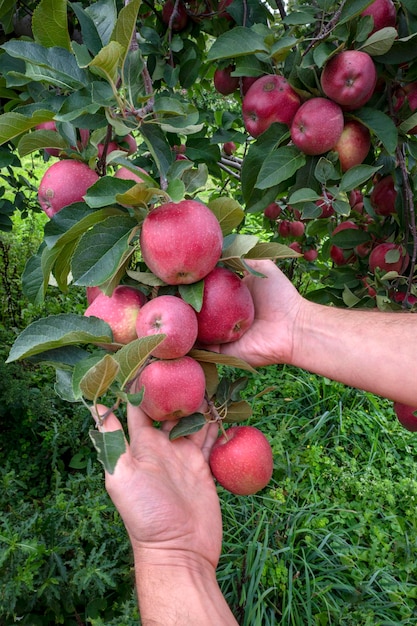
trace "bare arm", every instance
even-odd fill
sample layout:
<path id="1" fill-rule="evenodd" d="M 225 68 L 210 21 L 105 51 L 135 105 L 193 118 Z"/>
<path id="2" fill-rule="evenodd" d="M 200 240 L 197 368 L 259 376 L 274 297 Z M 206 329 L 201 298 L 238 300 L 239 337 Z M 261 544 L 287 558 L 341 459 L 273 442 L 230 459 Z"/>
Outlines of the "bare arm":
<path id="1" fill-rule="evenodd" d="M 128 425 L 130 440 L 125 453 L 119 458 L 113 475 L 106 473 L 106 487 L 125 524 L 133 548 L 136 584 L 141 620 L 144 626 L 182 626 L 186 624 L 201 626 L 220 624 L 227 626 L 238 626 L 217 584 L 216 569 L 221 550 L 222 530 L 220 507 L 215 485 L 207 462 L 210 449 L 218 433 L 217 424 L 211 424 L 192 436 L 172 441 L 168 439 L 167 422 L 159 431 L 140 408 L 128 405 Z M 110 431 L 122 429 L 120 422 L 112 413 L 105 421 L 101 430 Z M 99 410 L 101 416 L 108 410 L 100 405 Z"/>
<path id="2" fill-rule="evenodd" d="M 410 313 L 382 312 L 374 310 L 362 310 L 340 309 L 310 302 L 303 298 L 274 263 L 267 261 L 251 261 L 253 267 L 267 277 L 261 278 L 251 275 L 244 278 L 254 297 L 256 313 L 254 325 L 238 342 L 221 346 L 221 352 L 241 357 L 255 366 L 286 363 L 367 391 L 413 406 L 417 406 L 417 316 Z"/>

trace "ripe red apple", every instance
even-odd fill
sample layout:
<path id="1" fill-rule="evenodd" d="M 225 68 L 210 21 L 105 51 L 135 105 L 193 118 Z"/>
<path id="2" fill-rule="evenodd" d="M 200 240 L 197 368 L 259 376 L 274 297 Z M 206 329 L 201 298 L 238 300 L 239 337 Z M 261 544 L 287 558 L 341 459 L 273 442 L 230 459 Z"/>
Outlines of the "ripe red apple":
<path id="1" fill-rule="evenodd" d="M 281 237 L 285 238 L 289 237 L 290 233 L 290 221 L 286 219 L 284 219 L 278 222 L 278 232 Z"/>
<path id="2" fill-rule="evenodd" d="M 393 407 L 399 422 L 401 423 L 404 428 L 411 432 L 417 432 L 417 407 L 413 407 L 399 402 L 394 402 Z"/>
<path id="3" fill-rule="evenodd" d="M 245 128 L 251 136 L 257 137 L 268 129 L 272 123 L 277 122 L 290 125 L 296 112 L 300 106 L 301 102 L 300 98 L 285 78 L 280 75 L 273 74 L 260 77 L 251 85 L 243 99 L 242 104 L 242 111 Z"/>
<path id="4" fill-rule="evenodd" d="M 280 215 L 282 211 L 282 210 L 279 204 L 275 202 L 271 202 L 264 210 L 264 214 L 265 218 L 272 220 L 276 220 Z"/>
<path id="5" fill-rule="evenodd" d="M 394 271 L 400 274 L 405 270 L 409 262 L 409 256 L 403 245 L 389 242 L 383 242 L 374 247 L 369 256 L 369 270 L 374 274 L 376 267 L 383 271 Z"/>
<path id="6" fill-rule="evenodd" d="M 302 254 L 302 248 L 300 242 L 296 241 L 294 241 L 289 244 L 289 248 L 290 248 L 300 254 Z"/>
<path id="7" fill-rule="evenodd" d="M 296 113 L 291 125 L 291 137 L 294 145 L 307 155 L 317 155 L 322 154 L 332 149 L 339 139 L 342 133 L 344 125 L 344 119 L 342 110 L 340 106 L 331 100 L 325 98 L 317 97 L 309 100 L 302 104 Z"/>
<path id="8" fill-rule="evenodd" d="M 257 76 L 245 76 L 241 77 L 241 87 L 242 95 L 246 95 L 247 92 L 252 85 L 257 81 L 259 77 Z"/>
<path id="9" fill-rule="evenodd" d="M 188 356 L 184 356 L 176 359 L 162 360 L 156 360 L 146 365 L 140 374 L 136 385 L 137 391 L 144 390 L 141 408 L 150 418 L 157 421 L 176 420 L 198 411 L 204 402 L 205 388 L 205 377 L 203 369 L 196 360 Z"/>
<path id="10" fill-rule="evenodd" d="M 41 207 L 50 218 L 63 208 L 63 207 L 77 202 L 81 202 L 89 187 L 93 185 L 99 178 L 98 174 L 94 171 L 85 163 L 70 159 L 64 159 L 53 164 L 46 170 L 40 182 L 38 190 L 38 199 Z"/>
<path id="11" fill-rule="evenodd" d="M 185 356 L 192 348 L 197 338 L 198 326 L 195 310 L 181 298 L 173 295 L 161 295 L 150 300 L 142 306 L 136 319 L 136 330 L 138 338 L 154 335 L 165 334 L 166 338 L 152 351 L 152 355 L 161 359 L 170 359 Z"/>
<path id="12" fill-rule="evenodd" d="M 305 230 L 305 226 L 303 222 L 298 220 L 294 220 L 296 221 L 290 221 L 289 226 L 289 230 L 290 236 L 295 237 L 302 237 L 304 234 Z"/>
<path id="13" fill-rule="evenodd" d="M 371 146 L 371 139 L 369 129 L 361 123 L 355 120 L 345 121 L 343 130 L 339 139 L 333 147 L 338 154 L 342 172 L 345 172 L 351 168 L 362 163 L 368 154 Z"/>
<path id="14" fill-rule="evenodd" d="M 349 194 L 349 203 L 351 207 L 351 209 L 357 212 L 358 213 L 363 213 L 364 205 L 363 199 L 363 195 L 361 191 L 357 189 L 353 189 Z"/>
<path id="15" fill-rule="evenodd" d="M 227 429 L 226 435 L 222 434 L 216 441 L 210 453 L 209 462 L 212 473 L 220 485 L 230 492 L 237 495 L 249 495 L 254 494 L 264 488 L 270 481 L 273 471 L 273 455 L 270 443 L 264 434 L 258 429 L 252 426 L 232 426 Z"/>
<path id="16" fill-rule="evenodd" d="M 309 249 L 304 251 L 303 255 L 306 261 L 310 262 L 314 262 L 317 258 L 318 256 L 318 252 L 315 248 L 311 248 Z"/>
<path id="17" fill-rule="evenodd" d="M 220 0 L 218 7 L 218 13 L 219 17 L 227 19 L 229 21 L 233 21 L 233 19 L 231 15 L 226 11 L 227 7 L 234 1 L 232 0 Z"/>
<path id="18" fill-rule="evenodd" d="M 126 344 L 137 338 L 136 327 L 136 319 L 139 311 L 146 301 L 145 295 L 139 290 L 130 286 L 120 285 L 113 290 L 112 296 L 108 296 L 103 293 L 99 293 L 85 311 L 84 315 L 88 317 L 93 316 L 101 319 L 108 323 L 112 330 L 114 343 Z"/>
<path id="19" fill-rule="evenodd" d="M 326 197 L 328 198 L 323 198 L 315 202 L 316 206 L 318 206 L 321 210 L 321 214 L 317 217 L 322 218 L 327 218 L 333 216 L 335 212 L 333 207 L 332 204 L 333 197 L 331 196 Z"/>
<path id="20" fill-rule="evenodd" d="M 345 50 L 330 58 L 325 65 L 321 75 L 321 84 L 323 91 L 327 97 L 338 103 L 345 110 L 354 110 L 364 105 L 371 97 L 374 91 L 377 80 L 377 71 L 373 60 L 371 56 L 365 52 L 358 50 Z"/>
<path id="21" fill-rule="evenodd" d="M 143 183 L 144 181 L 140 176 L 140 172 L 141 172 L 147 175 L 147 173 L 144 169 L 136 167 L 134 169 L 137 171 L 131 171 L 133 170 L 123 166 L 118 168 L 114 175 L 117 178 L 127 180 L 131 180 L 137 183 Z"/>
<path id="22" fill-rule="evenodd" d="M 360 14 L 363 16 L 369 15 L 373 17 L 374 25 L 371 34 L 385 27 L 395 27 L 396 23 L 396 9 L 392 0 L 375 0 Z"/>
<path id="23" fill-rule="evenodd" d="M 214 73 L 213 83 L 216 91 L 223 95 L 229 95 L 233 93 L 238 89 L 239 85 L 239 77 L 230 76 L 236 67 L 232 64 L 231 64 L 224 68 L 217 68 Z"/>
<path id="24" fill-rule="evenodd" d="M 164 282 L 170 285 L 195 283 L 205 277 L 216 265 L 221 255 L 223 240 L 222 230 L 218 221 L 214 214 L 205 204 L 192 200 L 183 200 L 177 203 L 171 202 L 159 206 L 148 213 L 143 222 L 140 237 L 140 242 L 143 259 L 150 270 Z"/>
<path id="25" fill-rule="evenodd" d="M 236 150 L 236 145 L 234 142 L 230 141 L 229 142 L 225 142 L 223 145 L 223 149 L 224 153 L 228 156 L 231 156 Z"/>
<path id="26" fill-rule="evenodd" d="M 370 202 L 376 214 L 382 216 L 388 216 L 396 213 L 395 203 L 397 195 L 397 191 L 395 188 L 395 183 L 392 175 L 387 175 L 376 182 L 370 194 Z"/>
<path id="27" fill-rule="evenodd" d="M 181 0 L 180 1 L 177 6 L 177 9 L 173 17 L 172 16 L 175 6 L 175 0 L 166 0 L 163 6 L 161 16 L 163 21 L 165 25 L 169 27 L 170 23 L 173 32 L 179 32 L 185 29 L 187 25 L 188 21 L 188 17 L 186 9 L 184 5 Z"/>
<path id="28" fill-rule="evenodd" d="M 249 289 L 239 276 L 229 269 L 218 266 L 213 269 L 205 278 L 204 284 L 203 301 L 201 309 L 197 314 L 198 326 L 198 332 L 197 341 L 203 344 L 218 344 L 231 342 L 240 338 L 252 325 L 254 318 L 254 303 Z"/>

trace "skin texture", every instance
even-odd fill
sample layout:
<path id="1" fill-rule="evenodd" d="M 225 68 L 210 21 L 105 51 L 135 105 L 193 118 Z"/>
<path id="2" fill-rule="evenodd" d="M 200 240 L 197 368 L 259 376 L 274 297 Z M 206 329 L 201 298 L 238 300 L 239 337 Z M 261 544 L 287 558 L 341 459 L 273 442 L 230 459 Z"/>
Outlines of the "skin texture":
<path id="1" fill-rule="evenodd" d="M 142 370 L 137 382 L 137 391 L 144 390 L 141 406 L 142 410 L 153 419 L 157 421 L 176 420 L 198 411 L 203 404 L 205 391 L 205 376 L 201 365 L 195 360 L 187 355 L 178 359 L 160 360 L 153 361 Z"/>
<path id="2" fill-rule="evenodd" d="M 104 320 L 109 324 L 112 330 L 114 342 L 122 344 L 126 344 L 137 338 L 136 329 L 136 319 L 139 309 L 146 303 L 146 297 L 142 292 L 134 288 L 127 286 L 119 285 L 114 290 L 111 296 L 107 296 L 103 293 L 98 293 L 84 313 L 85 316 L 94 316 Z"/>
<path id="3" fill-rule="evenodd" d="M 283 76 L 270 74 L 263 76 L 253 83 L 244 97 L 242 104 L 242 114 L 246 130 L 254 137 L 258 137 L 262 133 L 270 127 L 272 123 L 278 122 L 290 125 L 294 116 L 300 106 L 301 101 L 298 95 Z"/>
<path id="4" fill-rule="evenodd" d="M 166 337 L 152 352 L 153 356 L 163 359 L 171 359 L 185 356 L 191 349 L 196 341 L 198 330 L 197 316 L 193 308 L 179 297 L 168 295 L 162 295 L 150 300 L 140 309 L 136 321 L 136 330 L 138 337 L 142 337 L 165 333 Z"/>
<path id="5" fill-rule="evenodd" d="M 342 133 L 344 126 L 344 122 L 343 113 L 340 107 L 334 102 L 325 98 L 312 98 L 306 102 L 299 108 L 294 117 L 291 127 L 291 137 L 294 144 L 304 153 L 310 155 L 317 155 L 322 154 L 332 149 L 339 139 Z"/>
<path id="6" fill-rule="evenodd" d="M 341 105 L 344 110 L 353 110 L 362 106 L 370 99 L 374 91 L 377 80 L 377 73 L 375 65 L 371 57 L 367 53 L 357 50 L 346 50 L 334 56 L 326 63 L 321 76 L 321 84 L 324 94 L 329 98 Z"/>
<path id="7" fill-rule="evenodd" d="M 369 152 L 371 144 L 370 132 L 362 123 L 352 120 L 345 123 L 342 133 L 339 139 L 336 143 L 333 148 L 338 154 L 342 172 L 346 172 L 350 168 L 363 162 Z"/>
<path id="8" fill-rule="evenodd" d="M 65 206 L 69 205 L 76 202 L 81 202 L 89 187 L 93 185 L 99 178 L 97 174 L 87 164 L 70 159 L 64 159 L 64 160 L 56 162 L 47 169 L 40 182 L 38 190 L 38 199 L 42 208 L 49 217 L 51 217 Z"/>
<path id="9" fill-rule="evenodd" d="M 272 450 L 268 440 L 260 430 L 252 426 L 232 426 L 226 430 L 226 435 L 221 434 L 213 446 L 209 459 L 210 467 L 217 481 L 227 490 L 237 495 L 246 495 L 255 494 L 266 486 L 272 477 L 273 465 L 273 459 Z"/>
<path id="10" fill-rule="evenodd" d="M 220 258 L 223 241 L 223 237 L 220 225 L 212 211 L 206 206 L 196 201 L 190 200 L 184 200 L 178 203 L 169 202 L 150 211 L 143 222 L 140 238 L 141 250 L 145 263 L 154 274 L 168 284 L 188 284 L 196 282 L 208 274 L 215 266 Z"/>
<path id="11" fill-rule="evenodd" d="M 127 414 L 129 441 L 126 445 L 126 453 L 120 457 L 114 473 L 105 475 L 106 488 L 122 518 L 132 544 L 135 566 L 136 586 L 142 625 L 147 626 L 176 626 L 180 624 L 238 626 L 218 586 L 215 574 L 221 551 L 222 525 L 220 508 L 215 486 L 208 464 L 209 451 L 217 436 L 217 424 L 208 425 L 194 435 L 170 442 L 168 438 L 170 423 L 163 424 L 161 429 L 156 429 L 151 421 L 140 408 L 128 405 Z M 121 422 L 111 413 L 99 429 L 106 432 L 122 430 Z M 99 415 L 104 415 L 108 408 L 100 404 L 97 408 Z M 93 416 L 97 414 L 93 408 Z"/>

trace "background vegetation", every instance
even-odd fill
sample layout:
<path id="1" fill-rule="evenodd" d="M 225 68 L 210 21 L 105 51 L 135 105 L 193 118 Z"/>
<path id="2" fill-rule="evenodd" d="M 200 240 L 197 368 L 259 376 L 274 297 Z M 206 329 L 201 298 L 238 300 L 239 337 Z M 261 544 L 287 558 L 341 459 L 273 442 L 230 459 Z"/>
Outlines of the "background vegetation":
<path id="1" fill-rule="evenodd" d="M 417 567 L 414 556 L 417 548 L 416 504 L 417 500 L 415 437 L 399 426 L 390 402 L 284 365 L 261 370 L 250 379 L 246 394 L 249 399 L 270 385 L 275 389 L 253 401 L 254 414 L 250 422 L 263 430 L 271 441 L 276 459 L 273 479 L 267 489 L 256 496 L 241 498 L 219 488 L 224 520 L 224 545 L 218 573 L 222 589 L 241 626 L 292 625 L 377 626 L 416 625 Z M 102 472 L 89 438 L 90 416 L 84 408 L 61 401 L 55 392 L 53 371 L 37 364 L 3 364 L 17 331 L 35 318 L 62 310 L 82 309 L 85 304 L 81 288 L 64 296 L 54 287 L 41 308 L 28 304 L 20 289 L 19 277 L 26 259 L 41 236 L 43 218 L 32 211 L 28 220 L 15 219 L 13 232 L 0 234 L 4 259 L 1 288 L 0 419 L 1 438 L 0 535 L 0 626 L 15 624 L 81 626 L 131 626 L 140 623 L 133 587 L 132 560 L 124 528 L 103 487 Z M 297 268 L 287 267 L 301 286 Z"/>

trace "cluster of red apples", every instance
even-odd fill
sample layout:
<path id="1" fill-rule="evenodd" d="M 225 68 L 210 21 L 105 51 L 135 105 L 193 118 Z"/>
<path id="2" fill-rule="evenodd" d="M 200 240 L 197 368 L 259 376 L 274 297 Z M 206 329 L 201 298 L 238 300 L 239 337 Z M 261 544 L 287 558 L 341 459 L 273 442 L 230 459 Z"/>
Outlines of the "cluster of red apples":
<path id="1" fill-rule="evenodd" d="M 220 264 L 223 240 L 221 227 L 213 212 L 205 205 L 193 200 L 183 200 L 177 203 L 168 202 L 150 210 L 142 224 L 140 238 L 141 253 L 147 268 L 172 291 L 148 298 L 143 291 L 133 286 L 119 285 L 109 297 L 97 287 L 87 288 L 88 307 L 85 316 L 94 316 L 107 322 L 112 330 L 115 344 L 109 349 L 115 349 L 139 338 L 160 335 L 164 338 L 152 351 L 149 358 L 132 385 L 132 392 L 143 393 L 140 406 L 153 421 L 176 421 L 196 413 L 204 413 L 211 420 L 207 402 L 205 373 L 202 365 L 188 353 L 195 347 L 206 348 L 239 339 L 252 325 L 254 318 L 254 305 L 250 291 L 237 273 Z M 266 437 L 253 426 L 235 426 L 224 431 L 214 446 L 210 461 L 213 474 L 222 486 L 235 494 L 248 495 L 262 489 L 269 481 L 272 474 L 272 452 Z M 204 280 L 204 293 L 201 309 L 197 311 L 182 298 L 178 290 L 181 285 L 189 285 Z"/>

